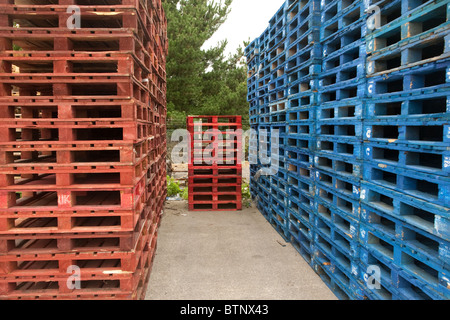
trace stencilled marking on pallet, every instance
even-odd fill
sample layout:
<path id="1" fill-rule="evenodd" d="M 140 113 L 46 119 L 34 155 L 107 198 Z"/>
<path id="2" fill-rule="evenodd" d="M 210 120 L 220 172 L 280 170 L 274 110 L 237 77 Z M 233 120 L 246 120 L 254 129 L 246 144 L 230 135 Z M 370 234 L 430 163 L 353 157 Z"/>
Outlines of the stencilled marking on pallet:
<path id="1" fill-rule="evenodd" d="M 58 205 L 63 206 L 72 204 L 71 203 L 71 196 L 69 195 L 58 195 Z"/>
<path id="2" fill-rule="evenodd" d="M 358 267 L 354 265 L 352 265 L 351 269 L 352 269 L 351 273 L 355 276 L 358 276 Z"/>
<path id="3" fill-rule="evenodd" d="M 367 68 L 367 73 L 369 74 L 373 74 L 375 69 L 375 63 L 372 61 L 368 63 Z"/>
<path id="4" fill-rule="evenodd" d="M 368 216 L 367 218 L 367 210 L 363 209 L 362 210 L 361 216 L 362 214 L 362 220 L 365 220 L 363 221 L 367 220 Z"/>
<path id="5" fill-rule="evenodd" d="M 359 197 L 363 200 L 367 199 L 366 198 L 367 191 L 368 190 L 364 189 L 362 190 L 361 191 L 361 197 Z"/>
<path id="6" fill-rule="evenodd" d="M 353 186 L 353 193 L 355 196 L 359 196 L 360 194 L 360 190 L 357 186 Z"/>
<path id="7" fill-rule="evenodd" d="M 352 238 L 356 238 L 357 234 L 357 230 L 355 226 L 353 225 L 351 225 L 350 228 L 350 234 Z"/>
<path id="8" fill-rule="evenodd" d="M 374 49 L 374 41 L 373 39 L 371 40 L 367 43 L 367 53 L 369 53 L 373 51 Z"/>
<path id="9" fill-rule="evenodd" d="M 450 234 L 450 220 L 449 220 L 444 217 L 436 215 L 435 218 L 435 226 L 436 232 L 440 235 L 445 236 L 449 236 Z"/>
<path id="10" fill-rule="evenodd" d="M 369 82 L 368 87 L 368 93 L 373 94 L 374 92 L 374 86 L 375 86 L 374 82 Z"/>
<path id="11" fill-rule="evenodd" d="M 445 286 L 446 284 L 447 289 L 450 289 L 450 282 L 449 278 L 448 278 L 444 276 L 441 277 L 443 278 L 441 278 L 444 283 Z"/>
<path id="12" fill-rule="evenodd" d="M 367 236 L 366 230 L 361 230 L 360 233 L 360 235 L 363 241 L 365 241 Z"/>
<path id="13" fill-rule="evenodd" d="M 445 157 L 444 160 L 444 168 L 450 168 L 450 157 Z"/>

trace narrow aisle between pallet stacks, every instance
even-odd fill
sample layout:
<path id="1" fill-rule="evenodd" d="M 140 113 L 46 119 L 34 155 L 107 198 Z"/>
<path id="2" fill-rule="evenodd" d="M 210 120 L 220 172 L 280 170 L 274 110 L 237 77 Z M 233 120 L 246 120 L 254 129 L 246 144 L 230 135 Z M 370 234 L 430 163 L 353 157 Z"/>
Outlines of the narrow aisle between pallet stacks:
<path id="1" fill-rule="evenodd" d="M 258 211 L 254 207 L 238 212 L 189 212 L 187 202 L 167 202 L 158 237 L 158 246 L 146 298 L 150 300 L 179 300 L 184 299 L 201 300 L 222 299 L 239 300 L 267 299 L 284 300 L 333 300 L 337 298 L 291 245 L 287 244 Z"/>

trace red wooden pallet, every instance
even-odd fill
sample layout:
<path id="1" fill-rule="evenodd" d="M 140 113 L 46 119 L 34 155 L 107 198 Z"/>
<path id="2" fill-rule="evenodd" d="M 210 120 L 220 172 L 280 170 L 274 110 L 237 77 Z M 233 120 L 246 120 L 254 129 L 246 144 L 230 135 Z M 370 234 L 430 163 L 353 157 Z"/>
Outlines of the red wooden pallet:
<path id="1" fill-rule="evenodd" d="M 153 263 L 156 246 L 157 237 L 154 237 L 149 250 L 144 253 L 139 267 L 135 272 L 131 273 L 96 276 L 88 279 L 81 277 L 81 289 L 72 289 L 68 287 L 67 282 L 68 278 L 60 280 L 59 277 L 52 281 L 40 281 L 35 279 L 34 281 L 23 281 L 19 279 L 5 283 L 1 282 L 0 299 L 19 299 L 23 300 L 30 299 L 68 299 L 72 300 L 85 299 L 91 300 L 94 299 L 143 299 L 145 294 L 146 288 Z"/>

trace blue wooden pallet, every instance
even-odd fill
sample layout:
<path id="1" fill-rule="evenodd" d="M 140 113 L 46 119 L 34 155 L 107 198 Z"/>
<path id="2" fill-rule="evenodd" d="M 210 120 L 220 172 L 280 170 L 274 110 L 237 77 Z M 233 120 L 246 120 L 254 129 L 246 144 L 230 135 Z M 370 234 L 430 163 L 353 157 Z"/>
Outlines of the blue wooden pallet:
<path id="1" fill-rule="evenodd" d="M 357 160 L 363 160 L 364 157 L 363 152 L 363 143 L 359 141 L 355 141 L 346 139 L 342 139 L 342 137 L 329 137 L 317 136 L 316 143 L 315 154 L 322 154 L 330 156 L 334 155 L 339 158 L 345 161 L 356 159 Z"/>
<path id="2" fill-rule="evenodd" d="M 247 79 L 250 121 L 259 132 L 255 138 L 266 142 L 265 147 L 257 143 L 248 148 L 256 164 L 251 167 L 251 193 L 263 215 L 286 241 L 290 241 L 294 247 L 341 299 L 448 299 L 450 220 L 449 204 L 450 154 L 448 148 L 450 141 L 450 37 L 447 22 L 435 15 L 436 19 L 422 30 L 410 28 L 409 21 L 427 21 L 434 11 L 449 14 L 448 4 L 438 0 L 419 5 L 418 1 L 394 0 L 383 3 L 345 0 L 322 0 L 321 15 L 326 18 L 320 26 L 317 22 L 317 0 L 306 1 L 287 0 L 270 22 L 269 28 L 245 50 L 249 71 Z M 380 6 L 382 15 L 389 15 L 388 23 L 367 36 L 373 42 L 366 45 L 366 36 L 369 27 L 366 20 L 372 13 L 363 10 L 372 3 Z M 372 265 L 380 265 L 382 274 L 382 289 L 371 289 L 367 284 L 367 268 Z M 258 153 L 266 156 L 279 167 L 269 175 L 254 179 L 259 169 L 271 166 L 262 163 Z M 281 129 L 281 134 L 275 138 L 273 129 Z M 410 32 L 408 39 L 403 36 Z"/>
<path id="3" fill-rule="evenodd" d="M 259 104 L 259 100 L 256 98 L 249 101 L 249 103 L 250 107 L 249 105 L 249 114 L 251 114 L 251 111 L 255 110 L 258 111 L 260 106 Z"/>
<path id="4" fill-rule="evenodd" d="M 377 251 L 370 251 L 362 247 L 360 248 L 361 256 L 361 260 L 359 268 L 360 281 L 376 300 L 441 300 L 442 296 L 433 291 L 428 290 L 417 287 L 405 280 L 398 277 L 399 271 L 388 259 L 387 261 L 378 255 Z M 375 277 L 375 271 L 381 273 Z"/>
<path id="5" fill-rule="evenodd" d="M 429 150 L 444 150 L 448 147 L 450 140 L 450 126 L 447 120 L 436 120 L 431 122 L 395 121 L 385 121 L 381 122 L 371 121 L 365 121 L 364 126 L 364 141 L 373 142 L 390 146 L 402 146 L 414 148 L 419 152 Z"/>
<path id="6" fill-rule="evenodd" d="M 285 124 L 286 122 L 286 112 L 279 112 L 274 114 L 273 112 L 271 115 L 271 120 L 270 120 L 272 125 L 276 125 Z"/>
<path id="7" fill-rule="evenodd" d="M 305 109 L 310 109 L 315 107 L 318 103 L 318 98 L 319 96 L 317 92 L 310 92 L 312 93 L 300 94 L 288 96 L 288 104 L 287 102 L 288 109 L 298 109 L 296 110 Z"/>
<path id="8" fill-rule="evenodd" d="M 288 173 L 284 168 L 280 166 L 280 167 L 278 171 L 274 176 L 277 180 L 285 182 L 288 181 Z"/>
<path id="9" fill-rule="evenodd" d="M 286 64 L 286 57 L 285 55 L 282 55 L 278 56 L 271 61 L 269 61 L 270 67 L 270 72 L 271 78 L 274 74 L 277 77 L 283 76 L 285 72 Z"/>
<path id="10" fill-rule="evenodd" d="M 283 57 L 285 58 L 286 56 L 286 50 L 287 44 L 286 46 L 286 41 L 281 41 L 269 51 L 267 53 L 268 61 L 271 62 L 275 61 L 280 58 Z"/>
<path id="11" fill-rule="evenodd" d="M 289 220 L 290 232 L 295 237 L 297 241 L 302 241 L 299 239 L 304 239 L 311 243 L 314 240 L 312 224 L 310 223 L 308 219 L 313 219 L 313 215 L 306 211 L 302 211 L 302 215 L 300 217 L 299 213 L 294 211 L 289 208 L 287 212 Z M 299 234 L 302 233 L 302 235 Z"/>
<path id="12" fill-rule="evenodd" d="M 300 65 L 304 64 L 313 59 L 319 62 L 319 60 L 322 56 L 322 50 L 321 45 L 317 43 L 308 44 L 304 41 L 298 40 L 292 44 L 288 44 L 286 52 L 286 57 L 288 61 L 295 59 L 296 65 Z"/>
<path id="13" fill-rule="evenodd" d="M 339 216 L 348 221 L 360 220 L 360 202 L 355 200 L 351 197 L 348 197 L 333 188 L 329 188 L 321 184 L 316 182 L 315 203 L 315 208 L 316 212 L 320 212 L 332 216 L 335 214 Z"/>
<path id="14" fill-rule="evenodd" d="M 369 31 L 367 37 L 368 52 L 375 54 L 387 51 L 392 47 L 393 52 L 403 43 L 405 44 L 411 41 L 415 41 L 432 37 L 433 33 L 437 33 L 448 25 L 448 19 L 449 3 L 445 0 L 441 0 L 429 1 L 423 4 L 403 0 L 401 1 L 397 0 L 392 3 L 386 2 L 387 6 L 380 8 L 380 21 L 385 21 L 385 17 L 393 12 L 393 7 L 397 6 L 396 12 L 400 12 L 400 6 L 403 14 L 398 14 L 396 19 L 391 18 L 387 20 L 389 22 L 383 24 L 379 27 Z M 415 28 L 411 24 L 424 22 L 432 25 L 426 29 Z M 411 8 L 404 8 L 408 4 L 412 4 Z M 389 42 L 385 40 L 389 38 Z"/>
<path id="15" fill-rule="evenodd" d="M 279 25 L 270 31 L 271 32 L 270 37 L 268 43 L 268 52 L 272 51 L 274 49 L 282 43 L 286 41 L 287 32 L 286 27 L 283 23 L 284 22 L 279 22 Z"/>
<path id="16" fill-rule="evenodd" d="M 288 85 L 288 79 L 287 75 L 281 75 L 281 76 L 277 74 L 272 74 L 271 77 L 271 79 L 268 85 L 268 87 L 269 93 L 270 93 L 277 90 L 286 88 Z"/>
<path id="17" fill-rule="evenodd" d="M 315 270 L 319 275 L 340 299 L 363 300 L 370 299 L 366 295 L 366 293 L 360 285 L 358 279 L 352 272 L 355 268 L 354 266 L 357 264 L 357 260 L 349 258 L 326 239 L 316 232 L 315 231 L 314 250 Z M 322 276 L 323 274 L 319 271 L 325 271 L 328 277 L 324 278 Z"/>
<path id="18" fill-rule="evenodd" d="M 363 125 L 361 121 L 348 120 L 344 119 L 332 119 L 328 120 L 316 121 L 315 135 L 319 137 L 333 138 L 338 139 L 342 139 L 342 141 L 353 142 L 363 142 Z"/>
<path id="19" fill-rule="evenodd" d="M 318 75 L 321 71 L 321 55 L 320 50 L 315 49 L 314 51 L 308 51 L 301 53 L 292 56 L 287 59 L 286 68 L 285 70 L 287 74 L 291 74 L 299 69 L 305 70 L 308 70 L 309 75 Z M 314 54 L 314 56 L 311 55 Z"/>
<path id="20" fill-rule="evenodd" d="M 450 177 L 450 150 L 444 149 L 443 148 L 439 149 L 433 146 L 427 147 L 429 148 L 410 146 L 399 146 L 387 143 L 382 144 L 373 142 L 364 142 L 363 149 L 364 161 L 374 164 L 381 167 L 386 166 L 391 166 L 397 168 L 401 168 L 413 171 L 419 177 L 423 177 L 424 179 L 433 178 L 437 176 Z"/>
<path id="21" fill-rule="evenodd" d="M 436 236 L 387 214 L 363 204 L 361 212 L 361 222 L 364 226 L 366 231 L 376 232 L 391 240 L 412 256 L 423 263 L 429 264 L 438 270 L 450 270 L 450 242 L 442 239 Z"/>
<path id="22" fill-rule="evenodd" d="M 397 69 L 385 75 L 370 77 L 367 82 L 367 97 L 374 99 L 396 99 L 401 97 L 418 96 L 437 94 L 448 91 L 450 87 L 450 75 L 448 72 L 450 68 L 450 58 L 446 58 L 441 60 L 411 67 L 406 67 L 402 69 Z"/>
<path id="23" fill-rule="evenodd" d="M 324 20 L 332 19 L 337 16 L 344 15 L 355 8 L 361 6 L 361 0 L 322 0 L 320 8 L 322 13 L 325 13 Z"/>
<path id="24" fill-rule="evenodd" d="M 292 124 L 305 122 L 314 121 L 315 117 L 315 113 L 313 109 L 308 109 L 304 110 L 304 109 L 293 108 L 289 108 L 286 113 L 286 123 Z"/>
<path id="25" fill-rule="evenodd" d="M 290 148 L 295 148 L 300 150 L 304 150 L 305 152 L 314 150 L 315 139 L 316 138 L 311 136 L 301 137 L 291 136 L 287 136 L 287 149 Z"/>
<path id="26" fill-rule="evenodd" d="M 345 232 L 350 232 L 350 230 L 346 231 L 342 231 L 343 225 L 340 228 L 333 224 L 332 218 L 316 215 L 314 223 L 314 231 L 320 235 L 336 248 L 345 256 L 350 259 L 357 260 L 359 257 L 359 241 L 358 237 L 359 227 L 359 223 L 352 224 L 348 229 L 352 229 L 352 233 L 348 234 Z"/>
<path id="27" fill-rule="evenodd" d="M 256 39 L 250 42 L 250 43 L 244 50 L 245 55 L 247 55 L 252 52 L 254 52 L 255 49 L 258 48 L 259 44 L 259 39 Z"/>
<path id="28" fill-rule="evenodd" d="M 269 103 L 272 103 L 284 100 L 288 98 L 288 88 L 286 87 L 284 88 L 277 89 L 275 90 L 271 90 L 268 95 L 269 97 Z"/>
<path id="29" fill-rule="evenodd" d="M 273 28 L 281 21 L 285 21 L 286 19 L 287 4 L 285 1 L 279 8 L 272 18 L 270 19 L 269 24 L 269 29 Z"/>
<path id="30" fill-rule="evenodd" d="M 443 91 L 419 95 L 382 99 L 371 99 L 366 102 L 365 107 L 365 119 L 369 120 L 388 121 L 392 120 L 407 121 L 427 122 L 439 120 L 439 119 L 450 120 L 450 90 Z"/>
<path id="31" fill-rule="evenodd" d="M 364 39 L 358 39 L 350 44 L 346 43 L 342 43 L 342 39 L 336 39 L 335 41 L 322 42 L 323 61 L 322 66 L 324 73 L 340 67 L 344 67 L 348 64 L 357 62 L 364 65 L 366 64 L 362 60 L 367 58 L 366 47 Z"/>
<path id="32" fill-rule="evenodd" d="M 250 124 L 253 125 L 259 124 L 259 115 L 251 115 L 249 119 Z"/>
<path id="33" fill-rule="evenodd" d="M 314 197 L 306 194 L 301 194 L 299 199 L 290 196 L 289 200 L 289 204 L 288 209 L 290 216 L 291 224 L 295 220 L 295 224 L 297 228 L 300 228 L 299 221 L 306 227 L 311 229 L 314 224 Z"/>
<path id="34" fill-rule="evenodd" d="M 450 177 L 442 177 L 438 176 L 425 178 L 422 176 L 416 175 L 414 171 L 407 170 L 393 166 L 380 167 L 366 162 L 364 165 L 363 178 L 365 180 L 373 183 L 405 194 L 414 197 L 442 206 L 448 206 L 450 203 Z"/>
<path id="35" fill-rule="evenodd" d="M 309 207 L 313 200 L 314 195 L 315 191 L 314 186 L 314 180 L 306 176 L 302 177 L 294 173 L 289 173 L 288 176 L 289 187 L 288 191 L 290 200 L 297 203 L 299 205 L 304 205 Z M 308 170 L 305 169 L 305 172 L 308 173 Z"/>
<path id="36" fill-rule="evenodd" d="M 306 238 L 302 232 L 298 231 L 291 225 L 290 224 L 290 229 L 289 231 L 291 236 L 290 241 L 292 245 L 308 264 L 312 267 L 313 265 L 313 256 L 312 245 L 310 241 Z"/>
<path id="37" fill-rule="evenodd" d="M 288 210 L 289 226 L 289 230 L 291 234 L 297 242 L 304 242 L 308 244 L 308 246 L 313 243 L 314 236 L 313 234 L 314 232 L 309 222 L 305 222 L 305 219 L 301 218 L 299 219 L 296 213 L 295 214 L 292 210 Z"/>
<path id="38" fill-rule="evenodd" d="M 365 59 L 360 59 L 358 60 L 354 60 L 339 66 L 326 70 L 325 66 L 330 66 L 325 64 L 324 64 L 322 68 L 323 71 L 319 77 L 319 84 L 320 88 L 326 88 L 335 85 L 345 83 L 347 84 L 358 83 L 363 79 L 365 79 L 366 74 L 365 69 Z"/>
<path id="39" fill-rule="evenodd" d="M 333 189 L 337 191 L 347 198 L 351 198 L 356 201 L 359 201 L 360 197 L 360 179 L 356 179 L 352 177 L 344 177 L 328 171 L 323 171 L 316 168 L 315 171 L 315 178 L 316 184 L 321 186 L 328 190 L 333 190 Z"/>
<path id="40" fill-rule="evenodd" d="M 287 10 L 286 9 L 288 23 L 292 22 L 293 20 L 297 18 L 301 21 L 306 20 L 310 15 L 315 14 L 320 14 L 320 0 L 315 0 L 297 1 L 289 0 Z"/>
<path id="41" fill-rule="evenodd" d="M 315 131 L 314 128 L 314 122 L 312 121 L 308 121 L 310 122 L 304 121 L 306 122 L 297 123 L 299 122 L 293 123 L 287 123 L 287 135 L 292 137 L 293 136 L 300 136 L 298 137 L 305 136 L 314 135 Z"/>
<path id="42" fill-rule="evenodd" d="M 342 101 L 337 101 L 332 104 L 326 104 L 317 106 L 317 114 L 316 119 L 319 121 L 347 120 L 360 121 L 362 120 L 363 113 L 365 105 L 365 101 L 360 99 L 349 99 Z"/>
<path id="43" fill-rule="evenodd" d="M 314 195 L 297 189 L 298 188 L 291 187 L 289 190 L 289 203 L 292 207 L 290 208 L 293 213 L 297 215 L 297 219 L 298 217 L 301 221 L 302 216 L 305 220 L 304 223 L 307 224 L 307 219 L 310 224 L 312 221 L 312 216 L 314 212 Z"/>
<path id="44" fill-rule="evenodd" d="M 267 27 L 258 38 L 259 42 L 260 49 L 262 44 L 269 38 L 269 27 Z M 261 52 L 262 50 L 259 51 Z"/>
<path id="45" fill-rule="evenodd" d="M 379 50 L 368 56 L 366 68 L 368 76 L 375 76 L 385 74 L 401 68 L 425 64 L 429 62 L 444 59 L 450 57 L 450 21 L 436 30 L 429 31 L 425 34 L 421 34 L 413 37 L 409 37 L 395 44 Z M 373 49 L 375 40 L 371 40 L 367 45 L 368 50 Z"/>
<path id="46" fill-rule="evenodd" d="M 275 174 L 270 177 L 271 180 L 272 190 L 278 190 L 279 194 L 280 194 L 284 197 L 283 201 L 284 201 L 285 206 L 288 206 L 288 191 L 289 187 L 287 184 L 287 180 L 282 179 L 280 178 Z"/>
<path id="47" fill-rule="evenodd" d="M 366 85 L 366 79 L 362 79 L 358 81 L 352 80 L 348 82 L 343 82 L 328 86 L 320 88 L 319 95 L 319 104 L 324 105 L 339 103 L 346 101 L 350 101 L 354 102 L 356 99 L 360 101 L 360 100 L 365 98 L 367 90 Z"/>
<path id="48" fill-rule="evenodd" d="M 315 94 L 318 90 L 319 88 L 319 81 L 316 79 L 302 79 L 302 80 L 289 83 L 288 90 L 288 96 L 290 97 L 294 97 L 298 95 L 304 96 L 309 95 Z"/>
<path id="49" fill-rule="evenodd" d="M 294 247 L 303 257 L 311 266 L 312 259 L 313 249 L 312 245 L 314 237 L 314 232 L 309 222 L 305 221 L 304 214 L 299 217 L 298 213 L 289 208 L 288 210 L 289 224 L 289 230 L 291 237 L 291 243 Z"/>
<path id="50" fill-rule="evenodd" d="M 291 173 L 302 175 L 301 168 L 312 168 L 313 164 L 313 155 L 310 151 L 303 149 L 298 149 L 287 146 L 286 148 L 285 157 L 288 164 L 291 164 L 286 166 L 286 170 L 287 170 Z"/>
<path id="51" fill-rule="evenodd" d="M 356 6 L 339 14 L 332 17 L 326 12 L 322 11 L 321 21 L 320 36 L 321 42 L 330 41 L 336 38 L 340 38 L 348 43 L 346 37 L 350 35 L 353 39 L 355 37 L 351 34 L 355 31 L 360 32 L 359 38 L 364 38 L 367 32 L 366 15 L 364 11 L 365 9 L 363 2 L 359 1 Z"/>
<path id="52" fill-rule="evenodd" d="M 414 197 L 364 181 L 361 181 L 361 202 L 375 209 L 390 215 L 402 221 L 441 238 L 448 241 L 450 240 L 450 207 L 442 207 Z"/>
<path id="53" fill-rule="evenodd" d="M 279 214 L 275 214 L 275 215 L 272 214 L 268 220 L 268 221 L 272 226 L 286 242 L 290 242 L 290 235 L 288 227 L 288 221 L 283 219 Z"/>
<path id="54" fill-rule="evenodd" d="M 262 88 L 266 86 L 267 86 L 270 81 L 271 73 L 271 65 L 267 62 L 267 58 L 266 60 L 262 60 L 259 65 L 258 70 L 257 76 L 258 78 L 258 88 Z"/>
<path id="55" fill-rule="evenodd" d="M 321 154 L 316 154 L 314 158 L 314 164 L 315 168 L 320 169 L 333 174 L 336 174 L 342 177 L 357 180 L 361 179 L 362 175 L 362 162 L 355 159 L 349 160 L 351 159 L 340 157 L 339 155 Z"/>
<path id="56" fill-rule="evenodd" d="M 304 169 L 305 173 L 305 176 L 301 176 L 294 172 L 288 172 L 289 192 L 289 196 L 292 197 L 293 201 L 301 199 L 297 192 L 308 197 L 314 197 L 314 180 L 307 174 L 311 174 L 312 177 L 314 173 L 310 173 L 309 170 Z"/>
<path id="57" fill-rule="evenodd" d="M 308 29 L 304 27 L 306 26 L 301 27 L 290 25 L 288 28 L 288 34 L 285 42 L 288 52 L 291 48 L 295 51 L 291 54 L 288 55 L 291 56 L 295 55 L 295 52 L 299 53 L 305 50 L 312 50 L 313 47 L 317 47 L 321 48 L 320 39 L 320 30 L 318 26 L 315 26 Z"/>
<path id="58" fill-rule="evenodd" d="M 425 263 L 408 254 L 405 250 L 390 238 L 385 235 L 375 230 L 370 230 L 366 228 L 365 224 L 360 224 L 360 235 L 361 245 L 368 251 L 379 258 L 387 264 L 393 266 L 397 272 L 399 274 L 410 283 L 419 288 L 430 288 L 426 291 L 430 293 L 434 292 L 436 296 L 445 296 L 450 297 L 450 291 L 447 287 L 449 283 L 443 279 L 448 279 L 448 270 L 436 268 L 429 263 Z"/>
<path id="59" fill-rule="evenodd" d="M 330 263 L 325 260 L 320 260 L 314 256 L 312 263 L 315 272 L 339 300 L 352 300 L 351 294 L 341 288 L 341 286 L 336 281 L 330 269 Z"/>

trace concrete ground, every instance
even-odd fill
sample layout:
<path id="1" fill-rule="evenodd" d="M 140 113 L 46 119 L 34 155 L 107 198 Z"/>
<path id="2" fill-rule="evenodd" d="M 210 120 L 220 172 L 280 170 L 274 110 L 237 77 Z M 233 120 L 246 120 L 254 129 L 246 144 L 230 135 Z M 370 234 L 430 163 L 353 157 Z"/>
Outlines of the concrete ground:
<path id="1" fill-rule="evenodd" d="M 337 300 L 334 295 L 291 245 L 286 243 L 258 211 L 255 207 L 238 212 L 187 212 L 187 202 L 167 202 L 158 238 L 158 245 L 146 299 L 151 300 Z"/>

